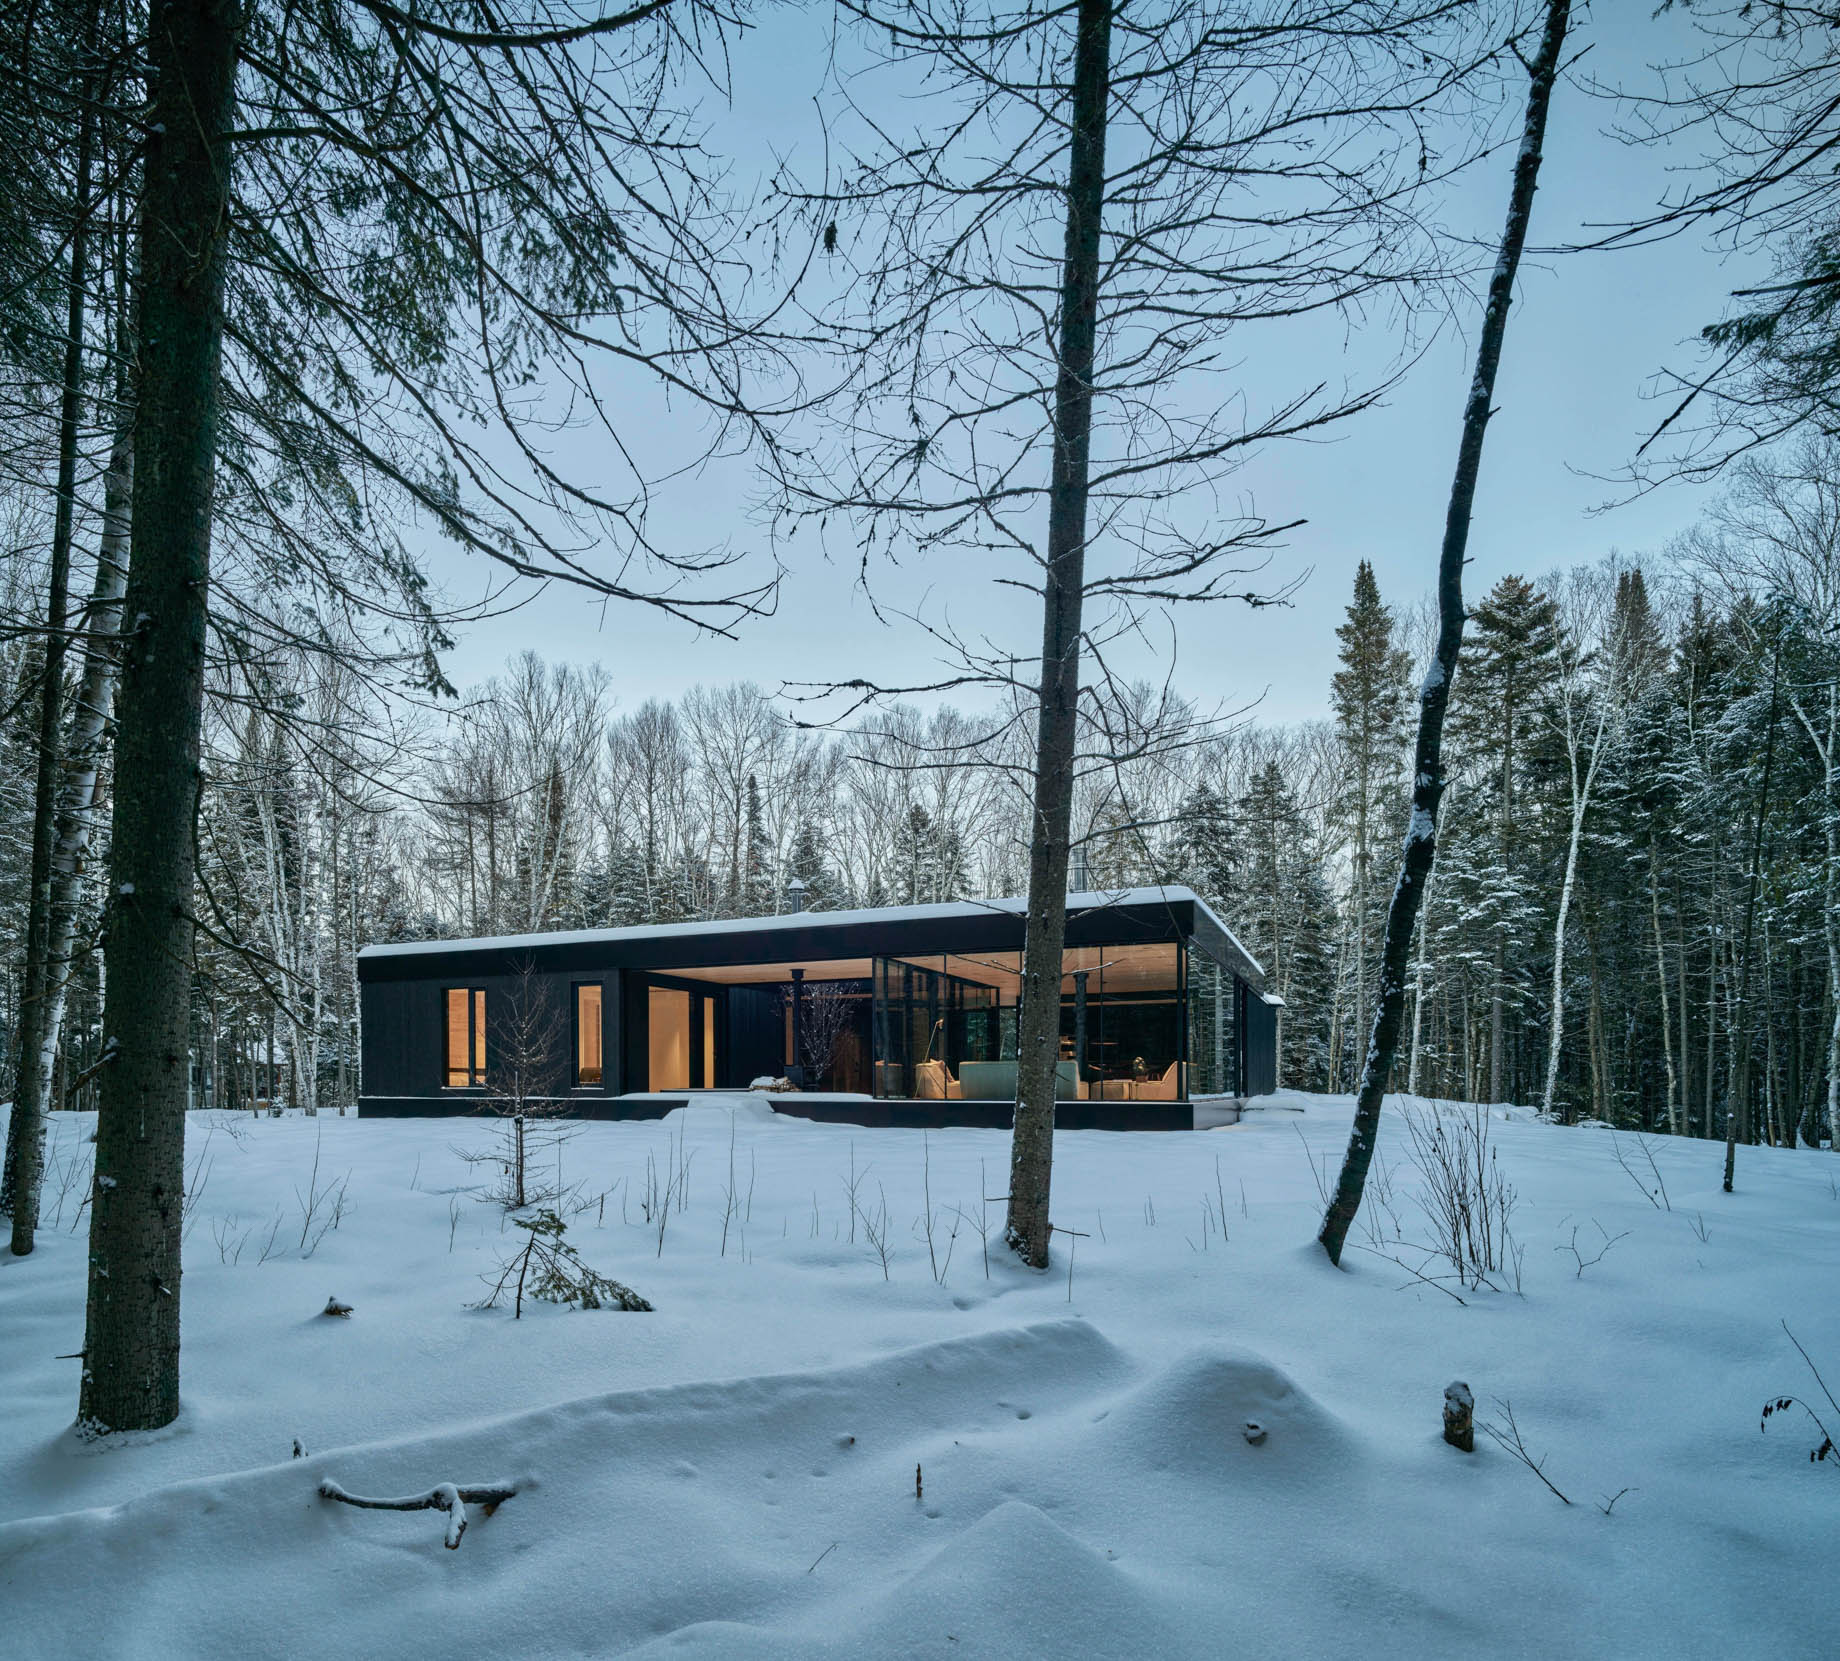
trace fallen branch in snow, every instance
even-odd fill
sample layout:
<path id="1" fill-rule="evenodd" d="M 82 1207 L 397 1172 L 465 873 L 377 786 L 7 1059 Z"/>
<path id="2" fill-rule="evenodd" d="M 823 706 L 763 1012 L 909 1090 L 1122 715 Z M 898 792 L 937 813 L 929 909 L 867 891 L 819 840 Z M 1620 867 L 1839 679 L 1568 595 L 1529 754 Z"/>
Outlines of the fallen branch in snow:
<path id="1" fill-rule="evenodd" d="M 1641 1152 L 1645 1157 L 1656 1186 L 1652 1189 L 1626 1158 L 1620 1140 L 1612 1127 L 1611 1143 L 1616 1160 L 1625 1173 L 1656 1209 L 1673 1210 L 1663 1180 L 1651 1148 L 1645 1139 L 1638 1134 L 1635 1139 Z"/>
<path id="2" fill-rule="evenodd" d="M 1601 1225 L 1593 1220 L 1603 1238 L 1604 1244 L 1594 1257 L 1586 1259 L 1576 1244 L 1579 1225 L 1574 1225 L 1570 1242 L 1554 1248 L 1555 1252 L 1571 1252 L 1577 1265 L 1575 1278 L 1581 1278 L 1585 1269 L 1601 1262 L 1615 1244 L 1629 1235 L 1627 1230 L 1613 1237 L 1608 1235 Z"/>
<path id="3" fill-rule="evenodd" d="M 1837 1454 L 1833 1435 L 1820 1417 L 1806 1401 L 1792 1396 L 1773 1397 L 1763 1406 L 1759 1430 L 1767 1429 L 1767 1420 L 1774 1413 L 1785 1411 L 1792 1407 L 1800 1407 L 1814 1423 L 1821 1436 L 1821 1442 L 1810 1451 L 1810 1462 L 1824 1462 Z M 1836 1401 L 1808 1353 L 1783 1321 L 1785 1332 L 1797 1349 L 1836 1415 L 1840 1415 L 1840 1403 Z M 1835 1457 L 1835 1466 L 1840 1469 L 1840 1457 Z"/>
<path id="4" fill-rule="evenodd" d="M 1500 1423 L 1481 1422 L 1477 1426 L 1508 1453 L 1532 1471 L 1552 1493 L 1569 1507 L 1572 1503 L 1551 1481 L 1544 1473 L 1544 1460 L 1536 1460 L 1525 1446 L 1509 1401 L 1497 1397 L 1497 1405 L 1503 1415 Z"/>
<path id="5" fill-rule="evenodd" d="M 1467 1301 L 1450 1287 L 1443 1283 L 1445 1277 L 1435 1277 L 1427 1275 L 1420 1269 L 1408 1263 L 1402 1258 L 1375 1247 L 1364 1246 L 1356 1241 L 1354 1249 L 1368 1251 L 1405 1270 L 1411 1278 L 1406 1287 L 1414 1281 L 1438 1290 L 1467 1308 Z M 1411 1242 L 1393 1241 L 1393 1245 L 1406 1246 Z M 1431 1248 L 1418 1247 L 1419 1250 L 1430 1252 Z"/>
<path id="6" fill-rule="evenodd" d="M 444 1482 L 425 1493 L 401 1498 L 374 1498 L 355 1495 L 345 1490 L 332 1478 L 323 1478 L 317 1487 L 321 1497 L 363 1509 L 402 1511 L 433 1509 L 445 1512 L 448 1518 L 444 1542 L 448 1550 L 457 1549 L 467 1526 L 465 1505 L 478 1504 L 489 1517 L 500 1505 L 518 1492 L 514 1484 L 494 1484 L 463 1487 Z"/>

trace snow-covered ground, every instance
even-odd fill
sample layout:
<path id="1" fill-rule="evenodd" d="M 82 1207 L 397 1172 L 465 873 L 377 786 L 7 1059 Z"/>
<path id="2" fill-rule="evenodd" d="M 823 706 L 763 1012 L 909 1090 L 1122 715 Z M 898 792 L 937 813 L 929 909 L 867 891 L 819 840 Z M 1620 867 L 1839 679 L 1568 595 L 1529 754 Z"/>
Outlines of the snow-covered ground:
<path id="1" fill-rule="evenodd" d="M 1366 1250 L 1335 1272 L 1311 1243 L 1319 1209 L 1312 1162 L 1340 1157 L 1348 1101 L 1282 1095 L 1235 1127 L 1200 1134 L 1061 1134 L 1055 1166 L 1056 1269 L 1023 1273 L 998 1248 L 1007 1133 L 852 1130 L 772 1116 L 761 1097 L 711 1098 L 662 1122 L 586 1125 L 561 1153 L 581 1258 L 650 1298 L 654 1314 L 469 1308 L 521 1233 L 469 1190 L 484 1174 L 453 1151 L 491 1137 L 479 1121 L 194 1118 L 182 1419 L 159 1436 L 92 1448 L 71 1434 L 84 1286 L 79 1201 L 91 1121 L 60 1115 L 54 1159 L 74 1177 L 37 1255 L 0 1258 L 0 1559 L 0 1654 L 12 1658 L 488 1655 L 748 1657 L 1691 1656 L 1831 1656 L 1840 1651 L 1834 1560 L 1840 1469 L 1808 1461 L 1817 1433 L 1798 1411 L 1758 1424 L 1765 1398 L 1819 1393 L 1781 1325 L 1785 1319 L 1840 1394 L 1840 1158 L 1740 1149 L 1738 1193 L 1718 1193 L 1719 1146 L 1651 1142 L 1672 1209 L 1659 1208 L 1618 1164 L 1611 1132 L 1544 1127 L 1517 1110 L 1490 1122 L 1523 1254 L 1519 1288 L 1448 1295 Z M 356 1511 L 317 1497 L 321 1477 L 370 1495 L 515 1479 L 521 1491 L 447 1552 L 438 1514 Z M 1465 1456 L 1439 1438 L 1443 1386 L 1463 1378 L 1484 1420 L 1512 1413 L 1568 1507 L 1486 1436 Z M 1402 1234 L 1427 1237 L 1400 1117 L 1389 1105 L 1384 1140 Z M 300 1244 L 315 1156 L 320 1188 L 348 1183 L 338 1226 Z M 688 1161 L 686 1208 L 644 1224 L 648 1156 L 660 1187 Z M 866 1235 L 886 1210 L 887 1271 Z M 319 1315 L 330 1294 L 355 1306 L 347 1320 Z M 920 1221 L 931 1188 L 933 1257 Z"/>

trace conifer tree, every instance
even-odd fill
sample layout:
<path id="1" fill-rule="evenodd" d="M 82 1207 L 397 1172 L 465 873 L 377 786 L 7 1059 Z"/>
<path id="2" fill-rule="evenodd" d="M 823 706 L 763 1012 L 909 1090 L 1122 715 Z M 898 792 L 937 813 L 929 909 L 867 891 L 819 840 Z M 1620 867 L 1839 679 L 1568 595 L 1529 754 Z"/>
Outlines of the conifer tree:
<path id="1" fill-rule="evenodd" d="M 790 860 L 790 877 L 805 883 L 807 909 L 832 909 L 846 901 L 839 883 L 828 862 L 822 830 L 814 820 L 806 819 L 800 826 L 795 836 Z"/>
<path id="2" fill-rule="evenodd" d="M 765 824 L 757 773 L 750 772 L 746 779 L 744 873 L 741 915 L 773 915 L 779 908 L 774 879 L 774 863 Z"/>
<path id="3" fill-rule="evenodd" d="M 1243 842 L 1243 881 L 1233 913 L 1245 929 L 1244 943 L 1265 968 L 1267 986 L 1285 1001 L 1276 1012 L 1277 1088 L 1300 1085 L 1319 1076 L 1323 1017 L 1330 995 L 1327 944 L 1333 925 L 1333 906 L 1296 795 L 1277 760 L 1260 767 L 1239 803 L 1238 823 Z"/>
<path id="4" fill-rule="evenodd" d="M 1352 1032 L 1357 1057 L 1368 1039 L 1370 969 L 1376 947 L 1375 914 L 1371 903 L 1374 859 L 1382 846 L 1393 839 L 1404 749 L 1410 663 L 1408 654 L 1396 644 L 1394 614 L 1381 600 L 1371 564 L 1363 558 L 1357 566 L 1352 600 L 1338 631 L 1340 668 L 1332 680 L 1332 705 L 1345 760 L 1340 811 L 1349 849 L 1351 906 L 1350 928 L 1354 992 Z"/>
<path id="5" fill-rule="evenodd" d="M 1167 859 L 1172 877 L 1193 887 L 1205 900 L 1225 914 L 1236 912 L 1241 898 L 1237 879 L 1239 858 L 1232 812 L 1225 798 L 1210 780 L 1204 778 L 1185 795 Z"/>
<path id="6" fill-rule="evenodd" d="M 1493 862 L 1484 882 L 1494 935 L 1492 981 L 1489 991 L 1488 1100 L 1502 1101 L 1510 1084 L 1505 1070 L 1510 941 L 1530 922 L 1532 899 L 1518 839 L 1518 810 L 1531 728 L 1541 713 L 1557 675 L 1559 628 L 1556 604 L 1526 580 L 1510 574 L 1501 578 L 1472 612 L 1456 697 L 1456 733 L 1463 749 L 1492 756 L 1492 766 L 1481 782 L 1482 797 L 1492 801 L 1495 826 Z"/>

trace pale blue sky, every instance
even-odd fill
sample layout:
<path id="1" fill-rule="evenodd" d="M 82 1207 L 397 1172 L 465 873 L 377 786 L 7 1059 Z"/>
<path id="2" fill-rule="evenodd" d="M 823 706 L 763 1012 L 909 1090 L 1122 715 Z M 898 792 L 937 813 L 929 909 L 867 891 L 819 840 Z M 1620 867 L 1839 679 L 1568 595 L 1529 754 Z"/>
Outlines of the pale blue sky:
<path id="1" fill-rule="evenodd" d="M 1597 476 L 1618 471 L 1657 417 L 1658 405 L 1642 396 L 1662 364 L 1691 365 L 1693 337 L 1749 275 L 1693 239 L 1625 252 L 1529 258 L 1522 270 L 1476 508 L 1466 591 L 1473 597 L 1509 570 L 1536 575 L 1558 565 L 1657 550 L 1699 512 L 1705 492 L 1671 486 L 1596 517 L 1590 512 L 1615 492 Z M 1278 558 L 1273 571 L 1312 573 L 1289 609 L 1209 608 L 1178 620 L 1178 685 L 1202 700 L 1237 705 L 1262 696 L 1261 717 L 1286 721 L 1324 714 L 1339 622 L 1358 559 L 1370 558 L 1387 599 L 1411 604 L 1431 586 L 1473 339 L 1469 324 L 1446 330 L 1383 409 L 1346 426 L 1332 443 L 1276 445 L 1252 461 L 1234 482 L 1259 513 L 1272 520 L 1308 519 Z M 795 548 L 776 616 L 747 625 L 737 641 L 714 640 L 645 611 L 600 608 L 565 588 L 534 594 L 518 612 L 465 630 L 448 666 L 463 689 L 529 646 L 552 658 L 604 664 L 622 708 L 705 681 L 840 678 L 933 679 L 939 668 L 916 630 L 876 623 L 847 559 L 828 565 Z M 1606 134 L 1615 110 L 1569 85 L 1556 95 L 1532 241 L 1547 248 L 1651 209 L 1679 158 L 1627 146 Z M 824 10 L 771 11 L 735 58 L 737 110 L 722 122 L 723 135 L 809 157 Z M 1649 60 L 1678 55 L 1685 37 L 1678 17 L 1651 18 L 1646 3 L 1593 6 L 1577 37 L 1598 80 L 1639 83 Z M 761 533 L 748 522 L 746 474 L 724 468 L 662 495 L 652 528 L 692 544 L 761 545 Z M 1024 598 L 994 589 L 977 571 L 938 568 L 890 577 L 885 593 L 899 603 L 928 594 L 1028 649 L 1040 626 Z M 1492 239 L 1504 209 L 1509 155 L 1503 152 L 1471 176 L 1452 214 Z M 1383 358 L 1391 342 L 1299 338 L 1318 359 L 1344 353 L 1352 374 Z M 435 571 L 455 600 L 476 599 L 488 576 L 481 566 L 443 559 Z M 1281 386 L 1284 365 L 1248 363 L 1248 387 Z"/>

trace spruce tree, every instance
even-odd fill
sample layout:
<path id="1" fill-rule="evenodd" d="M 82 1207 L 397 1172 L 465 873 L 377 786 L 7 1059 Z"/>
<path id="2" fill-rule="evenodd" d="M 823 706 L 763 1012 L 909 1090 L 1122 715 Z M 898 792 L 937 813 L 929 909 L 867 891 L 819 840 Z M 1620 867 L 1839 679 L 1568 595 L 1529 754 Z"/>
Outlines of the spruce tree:
<path id="1" fill-rule="evenodd" d="M 1280 765 L 1274 759 L 1259 769 L 1239 802 L 1238 824 L 1243 841 L 1242 878 L 1231 916 L 1242 932 L 1242 941 L 1264 967 L 1268 986 L 1285 1001 L 1276 1012 L 1277 1087 L 1315 1087 L 1326 1083 L 1326 1015 L 1330 992 L 1329 940 L 1333 929 L 1333 907 L 1302 809 Z"/>
<path id="2" fill-rule="evenodd" d="M 1337 634 L 1341 667 L 1332 679 L 1332 706 L 1345 763 L 1339 812 L 1349 848 L 1351 875 L 1351 923 L 1354 994 L 1354 1054 L 1361 1054 L 1367 1040 L 1370 970 L 1377 944 L 1371 890 L 1374 859 L 1394 830 L 1404 749 L 1410 663 L 1408 654 L 1395 643 L 1393 613 L 1382 601 L 1370 562 L 1363 560 L 1357 565 L 1352 600 Z"/>
<path id="3" fill-rule="evenodd" d="M 751 771 L 746 777 L 744 821 L 744 866 L 740 914 L 746 916 L 773 915 L 778 908 L 774 879 L 774 862 L 765 823 L 757 775 Z"/>
<path id="4" fill-rule="evenodd" d="M 1534 891 L 1519 838 L 1519 810 L 1532 728 L 1556 679 L 1560 641 L 1557 608 L 1551 599 L 1518 575 L 1505 575 L 1472 611 L 1457 687 L 1454 727 L 1462 750 L 1491 757 L 1489 775 L 1478 782 L 1485 798 L 1492 800 L 1496 827 L 1492 866 L 1484 874 L 1482 899 L 1494 934 L 1491 984 L 1489 989 L 1488 1100 L 1500 1102 L 1509 1083 L 1506 1070 L 1506 1011 L 1510 993 L 1510 945 L 1528 926 Z"/>
<path id="5" fill-rule="evenodd" d="M 1171 879 L 1187 884 L 1224 915 L 1233 913 L 1238 903 L 1236 832 L 1231 809 L 1217 788 L 1204 778 L 1184 798 L 1167 858 Z"/>
<path id="6" fill-rule="evenodd" d="M 815 821 L 808 819 L 801 823 L 795 836 L 790 861 L 790 876 L 805 884 L 807 909 L 832 909 L 847 902 L 841 884 L 828 863 L 822 830 Z"/>

